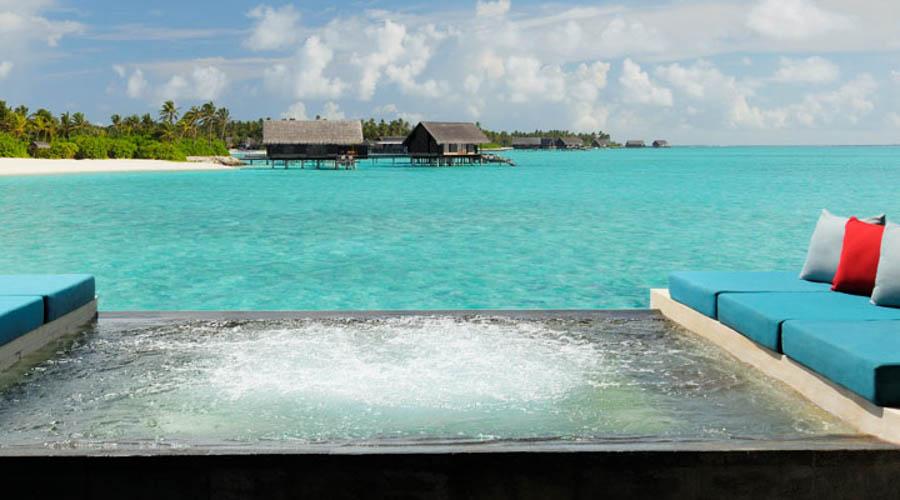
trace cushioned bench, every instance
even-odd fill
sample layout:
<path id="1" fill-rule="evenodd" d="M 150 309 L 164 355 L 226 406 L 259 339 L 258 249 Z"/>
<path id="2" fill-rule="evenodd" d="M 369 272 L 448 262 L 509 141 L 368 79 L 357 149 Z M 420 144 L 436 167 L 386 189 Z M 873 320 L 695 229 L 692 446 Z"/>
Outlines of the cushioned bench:
<path id="1" fill-rule="evenodd" d="M 40 327 L 44 324 L 44 310 L 43 301 L 40 296 L 0 296 L 0 346 L 5 344 Z"/>
<path id="2" fill-rule="evenodd" d="M 782 292 L 821 292 L 830 290 L 830 283 L 815 283 L 799 279 L 796 272 L 676 272 L 669 275 L 669 291 L 671 298 L 715 320 L 718 316 L 718 296 L 723 293 Z"/>
<path id="3" fill-rule="evenodd" d="M 782 352 L 781 340 L 782 324 L 787 320 L 838 321 L 888 320 L 900 320 L 900 309 L 880 307 L 871 304 L 869 297 L 832 292 L 812 293 L 784 292 L 786 293 L 725 293 L 720 295 L 718 302 L 718 313 L 720 321 L 747 337 L 772 350 Z"/>
<path id="4" fill-rule="evenodd" d="M 900 406 L 900 321 L 786 321 L 782 327 L 782 343 L 784 352 L 792 359 L 879 406 Z"/>
<path id="5" fill-rule="evenodd" d="M 93 276 L 82 274 L 71 274 L 69 275 L 0 275 L 0 296 L 38 296 L 43 297 L 44 322 L 50 322 L 91 302 L 95 296 L 95 282 Z"/>

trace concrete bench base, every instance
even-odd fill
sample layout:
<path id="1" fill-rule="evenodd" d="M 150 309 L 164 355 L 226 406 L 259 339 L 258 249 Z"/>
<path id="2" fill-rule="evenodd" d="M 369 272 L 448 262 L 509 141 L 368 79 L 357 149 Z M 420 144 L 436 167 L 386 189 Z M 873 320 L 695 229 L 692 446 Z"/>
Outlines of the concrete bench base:
<path id="1" fill-rule="evenodd" d="M 53 341 L 67 335 L 75 333 L 97 318 L 97 303 L 96 299 L 81 307 L 5 344 L 0 347 L 0 371 L 8 369 L 30 354 L 44 347 Z"/>
<path id="2" fill-rule="evenodd" d="M 739 360 L 786 384 L 819 407 L 841 419 L 862 432 L 896 444 L 900 444 L 900 409 L 880 407 L 839 386 L 783 355 L 763 347 L 723 324 L 673 300 L 666 289 L 652 289 L 650 299 L 651 309 L 659 310 L 664 316 L 686 329 L 714 343 Z"/>

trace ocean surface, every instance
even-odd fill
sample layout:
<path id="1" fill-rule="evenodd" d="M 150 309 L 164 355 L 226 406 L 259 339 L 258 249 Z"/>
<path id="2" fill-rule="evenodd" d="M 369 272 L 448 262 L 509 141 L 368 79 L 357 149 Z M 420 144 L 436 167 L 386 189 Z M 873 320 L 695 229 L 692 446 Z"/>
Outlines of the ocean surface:
<path id="1" fill-rule="evenodd" d="M 662 150 L 601 150 L 578 152 L 508 152 L 518 167 L 492 166 L 429 168 L 365 162 L 355 171 L 257 169 L 229 172 L 108 174 L 0 178 L 0 273 L 93 273 L 96 277 L 103 310 L 448 309 L 640 308 L 648 305 L 648 288 L 665 286 L 667 273 L 674 270 L 797 270 L 801 268 L 809 237 L 822 207 L 840 214 L 885 214 L 900 221 L 900 147 L 765 147 L 677 148 Z"/>

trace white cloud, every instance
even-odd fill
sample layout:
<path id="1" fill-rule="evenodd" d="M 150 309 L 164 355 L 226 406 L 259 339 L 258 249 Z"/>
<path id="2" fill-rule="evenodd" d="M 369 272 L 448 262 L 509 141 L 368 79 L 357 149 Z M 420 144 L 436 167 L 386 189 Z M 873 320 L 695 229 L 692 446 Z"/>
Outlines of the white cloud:
<path id="1" fill-rule="evenodd" d="M 812 0 L 762 0 L 749 13 L 747 24 L 751 29 L 764 36 L 778 40 L 800 40 L 819 36 L 833 31 L 847 29 L 852 25 L 847 17 L 820 8 Z"/>
<path id="2" fill-rule="evenodd" d="M 900 115 L 896 112 L 889 112 L 886 117 L 886 123 L 890 126 L 896 128 L 900 128 Z"/>
<path id="3" fill-rule="evenodd" d="M 297 101 L 290 106 L 286 111 L 281 114 L 281 117 L 285 119 L 306 120 L 308 119 L 306 109 L 306 107 L 303 102 Z"/>
<path id="4" fill-rule="evenodd" d="M 900 70 L 892 70 L 891 73 L 891 78 L 894 83 L 896 83 L 900 84 Z"/>
<path id="5" fill-rule="evenodd" d="M 8 77 L 12 70 L 14 65 L 11 61 L 2 61 L 0 64 L 0 81 Z"/>
<path id="6" fill-rule="evenodd" d="M 381 79 L 384 67 L 398 60 L 404 53 L 403 43 L 407 33 L 404 25 L 387 20 L 382 26 L 366 29 L 367 36 L 374 41 L 374 51 L 359 60 L 359 64 L 362 68 L 362 75 L 359 85 L 359 97 L 363 100 L 370 100 L 374 94 L 379 80 Z"/>
<path id="7" fill-rule="evenodd" d="M 281 93 L 286 93 L 297 99 L 316 98 L 325 98 L 332 99 L 340 97 L 347 86 L 341 79 L 328 77 L 324 73 L 333 59 L 333 51 L 317 36 L 312 36 L 307 39 L 294 58 L 289 64 L 277 64 L 265 70 L 264 77 L 267 87 Z"/>
<path id="8" fill-rule="evenodd" d="M 159 91 L 159 99 L 183 99 L 214 100 L 220 98 L 227 86 L 228 82 L 227 75 L 217 67 L 211 66 L 194 67 L 190 75 L 173 75 Z"/>
<path id="9" fill-rule="evenodd" d="M 565 77 L 559 65 L 549 65 L 543 66 L 537 58 L 526 56 L 511 56 L 506 62 L 505 67 L 506 81 L 509 91 L 508 100 L 514 103 L 524 103 L 534 99 L 554 101 L 561 101 L 565 96 Z"/>
<path id="10" fill-rule="evenodd" d="M 802 124 L 808 126 L 819 124 L 828 124 L 838 122 L 853 124 L 875 109 L 874 94 L 878 86 L 877 81 L 869 74 L 863 73 L 835 90 L 831 91 L 806 95 L 801 104 L 791 107 L 794 117 Z"/>
<path id="11" fill-rule="evenodd" d="M 331 120 L 340 120 L 345 119 L 345 114 L 340 109 L 338 104 L 330 101 L 325 103 L 322 110 L 321 115 L 320 113 L 321 118 Z"/>
<path id="12" fill-rule="evenodd" d="M 127 81 L 126 86 L 126 94 L 132 98 L 139 98 L 143 96 L 148 87 L 148 83 L 144 76 L 142 69 L 135 69 Z"/>
<path id="13" fill-rule="evenodd" d="M 28 40 L 41 40 L 51 47 L 56 47 L 63 36 L 85 33 L 85 26 L 78 22 L 67 20 L 58 21 L 49 19 L 39 14 L 50 5 L 44 2 L 24 2 L 10 2 L 4 5 L 0 3 L 0 36 Z"/>
<path id="14" fill-rule="evenodd" d="M 493 17 L 505 15 L 511 8 L 511 0 L 500 0 L 490 1 L 478 0 L 476 3 L 476 15 L 480 17 Z"/>
<path id="15" fill-rule="evenodd" d="M 274 50 L 289 47 L 298 41 L 300 15 L 291 4 L 276 8 L 265 5 L 259 5 L 247 13 L 248 17 L 255 20 L 251 33 L 244 42 L 244 46 L 254 51 Z"/>
<path id="16" fill-rule="evenodd" d="M 116 73 L 119 78 L 124 78 L 126 74 L 126 70 L 124 66 L 116 64 L 112 66 L 113 71 Z"/>
<path id="17" fill-rule="evenodd" d="M 623 91 L 623 98 L 626 102 L 669 107 L 673 105 L 673 98 L 671 90 L 667 88 L 655 85 L 650 79 L 648 74 L 642 70 L 639 65 L 635 63 L 630 59 L 626 58 L 623 62 L 621 75 L 619 81 Z"/>
<path id="18" fill-rule="evenodd" d="M 775 81 L 793 83 L 826 83 L 834 81 L 838 78 L 840 71 L 837 65 L 828 60 L 818 56 L 814 56 L 804 59 L 793 59 L 782 57 L 779 62 L 779 67 L 773 78 Z"/>

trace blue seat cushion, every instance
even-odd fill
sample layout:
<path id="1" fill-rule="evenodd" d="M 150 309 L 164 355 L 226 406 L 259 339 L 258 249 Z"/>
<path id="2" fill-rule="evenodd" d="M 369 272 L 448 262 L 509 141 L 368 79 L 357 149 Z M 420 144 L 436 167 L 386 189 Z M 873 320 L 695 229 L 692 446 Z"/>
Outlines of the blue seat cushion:
<path id="1" fill-rule="evenodd" d="M 0 275 L 0 296 L 40 296 L 44 298 L 44 318 L 46 322 L 52 321 L 92 301 L 95 296 L 95 281 L 93 276 L 82 274 L 68 274 L 66 275 Z"/>
<path id="2" fill-rule="evenodd" d="M 0 345 L 3 345 L 44 325 L 44 310 L 42 296 L 12 296 L 6 297 L 0 296 Z"/>
<path id="3" fill-rule="evenodd" d="M 768 348 L 781 353 L 781 331 L 782 323 L 789 320 L 846 321 L 879 320 L 900 320 L 900 309 L 881 307 L 871 304 L 869 297 L 832 292 L 810 293 L 778 292 L 780 293 L 726 293 L 721 295 L 718 302 L 719 320 L 747 337 Z"/>
<path id="4" fill-rule="evenodd" d="M 900 407 L 900 321 L 844 321 L 834 322 L 812 321 L 786 321 L 782 327 L 782 343 L 785 354 L 794 360 L 877 405 L 884 406 Z"/>
<path id="5" fill-rule="evenodd" d="M 717 300 L 720 293 L 783 292 L 819 292 L 829 290 L 830 285 L 826 283 L 815 283 L 799 279 L 797 272 L 676 272 L 669 275 L 669 291 L 671 298 L 715 320 L 718 316 Z"/>

